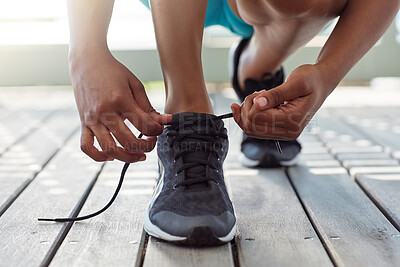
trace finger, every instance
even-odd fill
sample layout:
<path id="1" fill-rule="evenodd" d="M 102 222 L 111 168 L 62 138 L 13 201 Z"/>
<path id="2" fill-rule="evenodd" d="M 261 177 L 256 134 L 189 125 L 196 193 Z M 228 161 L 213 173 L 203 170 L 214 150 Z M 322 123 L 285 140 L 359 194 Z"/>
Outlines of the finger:
<path id="1" fill-rule="evenodd" d="M 150 115 L 145 112 L 139 107 L 134 99 L 130 100 L 132 101 L 127 101 L 124 107 L 124 110 L 129 110 L 132 112 L 125 112 L 120 115 L 129 120 L 139 131 L 145 135 L 150 136 L 156 136 L 161 134 L 163 130 L 163 126 L 159 123 L 154 120 Z"/>
<path id="2" fill-rule="evenodd" d="M 155 146 L 157 140 L 156 138 L 148 139 L 137 139 L 128 127 L 120 117 L 116 117 L 117 119 L 113 121 L 103 122 L 105 126 L 109 129 L 118 141 L 127 151 L 132 152 L 137 152 L 142 153 L 152 151 Z"/>
<path id="3" fill-rule="evenodd" d="M 231 109 L 233 114 L 233 117 L 236 123 L 240 126 L 241 124 L 241 116 L 240 112 L 241 108 L 239 105 L 234 103 L 234 104 L 231 105 Z"/>
<path id="4" fill-rule="evenodd" d="M 139 107 L 145 112 L 148 113 L 152 112 L 154 109 L 151 104 L 146 93 L 145 88 L 141 82 L 131 73 L 130 72 L 129 79 L 129 83 L 132 94 Z"/>
<path id="5" fill-rule="evenodd" d="M 145 155 L 141 153 L 129 152 L 120 147 L 116 145 L 115 141 L 109 132 L 109 130 L 103 125 L 97 124 L 90 127 L 96 137 L 97 140 L 104 153 L 111 157 L 115 158 L 124 162 L 128 162 L 130 163 L 140 161 L 144 161 L 146 157 Z"/>
<path id="6" fill-rule="evenodd" d="M 259 94 L 254 98 L 253 102 L 256 108 L 260 110 L 264 110 L 279 106 L 280 105 L 284 103 L 285 101 L 289 101 L 294 99 L 300 97 L 299 91 L 294 88 L 288 84 L 284 83 L 282 85 L 270 90 L 266 91 L 264 91 Z"/>
<path id="7" fill-rule="evenodd" d="M 161 114 L 156 111 L 152 106 L 150 102 L 146 93 L 145 88 L 142 83 L 133 77 L 131 75 L 129 80 L 131 91 L 135 100 L 143 111 L 151 116 L 154 120 L 160 124 L 165 124 L 169 123 L 172 119 L 172 115 L 170 114 Z"/>
<path id="8" fill-rule="evenodd" d="M 172 115 L 170 114 L 161 114 L 158 112 L 154 110 L 153 111 L 149 113 L 150 117 L 155 121 L 160 124 L 165 125 L 171 122 L 172 118 Z"/>
<path id="9" fill-rule="evenodd" d="M 98 150 L 94 145 L 94 135 L 92 131 L 87 127 L 86 126 L 82 126 L 81 141 L 81 150 L 87 155 L 94 160 L 99 162 L 104 161 L 111 161 L 115 158 L 110 157 L 106 154 L 103 152 Z"/>

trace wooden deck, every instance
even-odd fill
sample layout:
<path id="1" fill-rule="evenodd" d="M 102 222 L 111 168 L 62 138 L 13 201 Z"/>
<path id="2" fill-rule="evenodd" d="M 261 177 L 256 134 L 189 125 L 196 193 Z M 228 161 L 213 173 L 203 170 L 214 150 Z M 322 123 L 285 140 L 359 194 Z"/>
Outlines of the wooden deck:
<path id="1" fill-rule="evenodd" d="M 236 211 L 238 226 L 236 240 L 225 245 L 209 248 L 194 248 L 180 247 L 148 237 L 143 230 L 143 215 L 157 177 L 156 154 L 151 152 L 146 162 L 131 165 L 120 194 L 111 208 L 101 215 L 86 221 L 74 223 L 54 223 L 38 222 L 37 217 L 73 216 L 86 214 L 99 209 L 109 200 L 117 184 L 122 163 L 114 162 L 103 164 L 94 162 L 79 151 L 79 121 L 74 107 L 70 90 L 36 92 L 32 89 L 17 93 L 13 90 L 0 90 L 0 266 L 214 266 L 400 266 L 400 107 L 359 107 L 323 108 L 302 135 L 303 152 L 299 166 L 286 169 L 248 169 L 241 166 L 237 159 L 241 135 L 239 130 L 232 120 L 226 121 L 230 137 L 230 150 L 225 165 L 225 175 Z M 214 94 L 213 99 L 216 104 L 216 114 L 226 112 L 232 99 Z M 154 101 L 160 103 L 162 98 L 159 94 Z"/>

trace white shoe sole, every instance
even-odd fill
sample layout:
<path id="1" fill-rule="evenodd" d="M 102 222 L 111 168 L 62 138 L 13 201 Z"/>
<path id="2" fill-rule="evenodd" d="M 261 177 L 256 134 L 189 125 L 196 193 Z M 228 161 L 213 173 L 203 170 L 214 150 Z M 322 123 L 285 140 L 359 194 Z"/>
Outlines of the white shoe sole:
<path id="1" fill-rule="evenodd" d="M 185 241 L 188 237 L 175 236 L 167 233 L 162 230 L 158 227 L 154 225 L 151 221 L 149 217 L 149 210 L 147 207 L 144 222 L 144 228 L 147 233 L 152 236 L 161 239 L 172 242 Z M 236 227 L 237 229 L 236 222 L 234 226 L 231 230 L 226 236 L 222 237 L 216 237 L 218 240 L 225 243 L 230 241 L 235 237 L 236 233 Z"/>
<path id="2" fill-rule="evenodd" d="M 242 153 L 240 153 L 239 158 L 239 160 L 244 166 L 249 167 L 256 167 L 260 165 L 261 161 L 259 160 L 254 160 L 247 157 Z M 288 167 L 293 166 L 297 164 L 299 159 L 299 154 L 297 155 L 293 159 L 286 161 L 281 161 L 278 163 L 282 166 Z"/>

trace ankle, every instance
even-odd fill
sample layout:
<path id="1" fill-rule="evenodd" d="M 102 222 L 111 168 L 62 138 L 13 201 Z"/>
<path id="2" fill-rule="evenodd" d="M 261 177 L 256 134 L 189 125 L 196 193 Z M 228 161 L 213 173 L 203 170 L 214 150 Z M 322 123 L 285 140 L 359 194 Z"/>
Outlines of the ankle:
<path id="1" fill-rule="evenodd" d="M 183 112 L 189 112 L 204 113 L 213 114 L 213 111 L 210 99 L 207 94 L 205 97 L 200 97 L 196 95 L 188 97 L 181 96 L 177 97 L 168 97 L 166 100 L 165 109 L 165 113 L 172 114 Z"/>
<path id="2" fill-rule="evenodd" d="M 274 75 L 280 70 L 282 61 L 278 60 L 271 56 L 267 58 L 270 60 L 265 60 L 267 57 L 258 51 L 257 52 L 257 48 L 249 43 L 242 53 L 240 59 L 238 67 L 238 73 L 239 85 L 242 90 L 245 91 L 244 84 L 245 86 L 245 80 L 250 79 L 258 80 L 266 73 L 270 73 Z"/>

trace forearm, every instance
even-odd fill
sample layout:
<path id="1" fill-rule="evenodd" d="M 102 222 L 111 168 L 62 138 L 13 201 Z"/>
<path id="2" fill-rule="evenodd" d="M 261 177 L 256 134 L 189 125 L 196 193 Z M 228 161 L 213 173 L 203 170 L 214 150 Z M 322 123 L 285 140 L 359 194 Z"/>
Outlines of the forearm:
<path id="1" fill-rule="evenodd" d="M 83 53 L 98 49 L 107 50 L 107 33 L 112 13 L 114 2 L 114 0 L 68 0 L 68 14 L 70 30 L 70 57 L 76 54 Z"/>
<path id="2" fill-rule="evenodd" d="M 396 14 L 399 8 L 399 0 L 388 0 L 384 1 L 374 0 L 349 0 L 347 5 L 342 14 L 334 30 L 319 55 L 316 64 L 328 79 L 330 84 L 327 86 L 330 93 L 347 73 L 378 40 L 389 26 Z"/>

